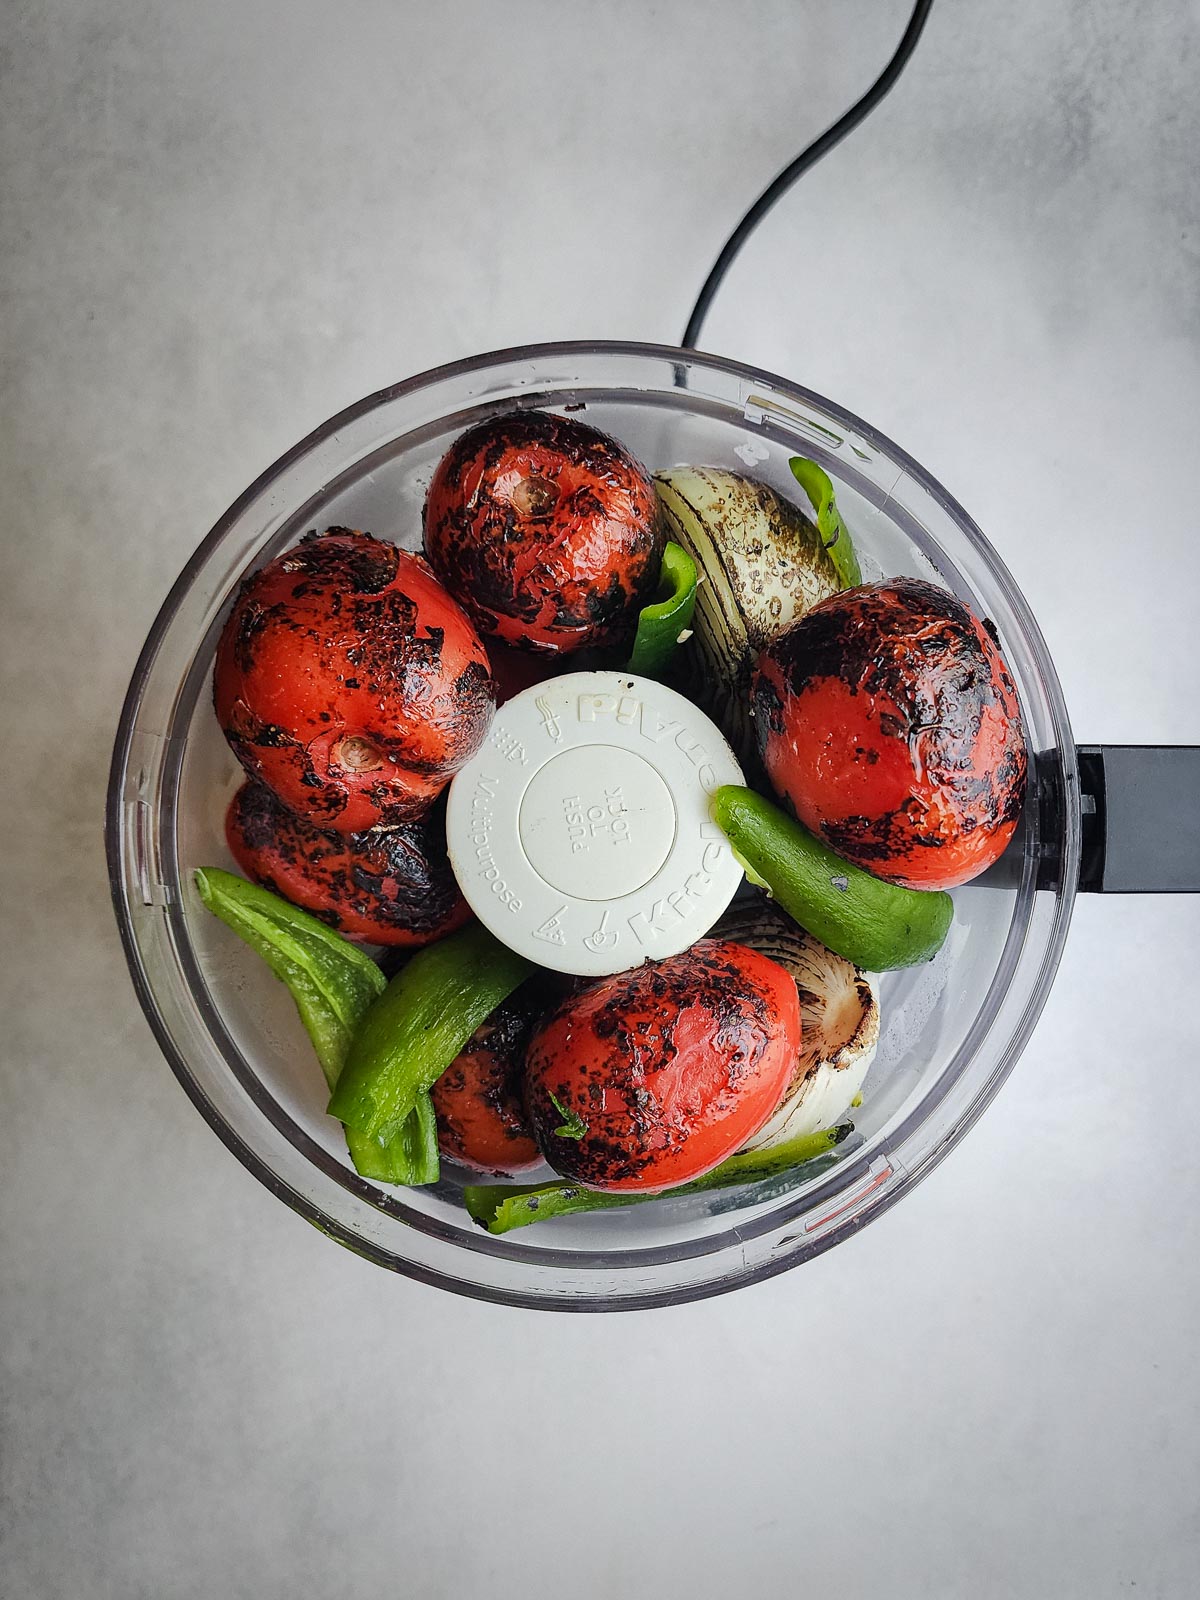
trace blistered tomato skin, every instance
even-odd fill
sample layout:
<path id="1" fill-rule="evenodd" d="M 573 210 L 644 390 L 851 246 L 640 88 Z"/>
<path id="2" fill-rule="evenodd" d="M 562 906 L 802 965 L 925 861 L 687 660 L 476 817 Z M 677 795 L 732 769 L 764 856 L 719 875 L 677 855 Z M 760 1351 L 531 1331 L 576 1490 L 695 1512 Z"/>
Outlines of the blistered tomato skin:
<path id="1" fill-rule="evenodd" d="M 537 1004 L 521 989 L 489 1016 L 431 1090 L 438 1126 L 439 1146 L 444 1156 L 473 1171 L 498 1176 L 515 1176 L 540 1165 L 542 1158 L 528 1123 L 523 1102 L 523 1079 L 526 1048 L 537 1016 Z"/>
<path id="2" fill-rule="evenodd" d="M 443 821 L 437 815 L 352 835 L 318 829 L 289 813 L 264 784 L 249 781 L 236 793 L 226 816 L 226 835 L 232 855 L 245 875 L 317 916 L 346 937 L 359 942 L 414 949 L 461 927 L 471 916 L 447 861 Z"/>
<path id="3" fill-rule="evenodd" d="M 354 832 L 419 816 L 482 742 L 494 710 L 494 692 L 487 655 L 470 621 L 419 558 L 361 532 L 334 527 L 321 536 L 311 535 L 245 581 L 220 639 L 214 675 L 214 702 L 220 726 L 247 774 L 268 784 L 293 812 L 319 827 Z"/>
<path id="4" fill-rule="evenodd" d="M 946 889 L 975 877 L 1000 856 L 1017 825 L 1025 793 L 1026 749 L 1016 688 L 991 630 L 955 597 L 925 581 L 900 578 L 844 591 L 817 605 L 761 655 L 752 687 L 752 704 L 763 762 L 772 785 L 800 821 L 840 855 L 882 878 L 915 889 Z"/>
<path id="5" fill-rule="evenodd" d="M 615 440 L 575 420 L 527 410 L 498 417 L 469 430 L 454 443 L 438 467 L 429 490 L 425 512 L 425 548 L 432 567 L 486 636 L 528 650 L 562 653 L 617 643 L 632 634 L 637 613 L 657 583 L 663 544 L 656 496 L 646 471 Z"/>
<path id="6" fill-rule="evenodd" d="M 537 1141 L 550 1164 L 567 1178 L 598 1190 L 654 1192 L 692 1180 L 718 1165 L 764 1125 L 788 1087 L 800 1043 L 800 1017 L 796 982 L 777 963 L 740 945 L 707 938 L 680 955 L 606 978 L 562 1002 L 535 1031 L 526 1060 L 526 1104 Z"/>

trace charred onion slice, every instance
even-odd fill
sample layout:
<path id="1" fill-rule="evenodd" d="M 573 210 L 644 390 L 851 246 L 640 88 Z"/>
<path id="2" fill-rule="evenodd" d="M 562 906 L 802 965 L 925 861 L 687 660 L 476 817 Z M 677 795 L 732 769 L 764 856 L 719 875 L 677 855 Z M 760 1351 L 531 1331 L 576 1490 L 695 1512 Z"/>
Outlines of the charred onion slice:
<path id="1" fill-rule="evenodd" d="M 765 485 L 729 471 L 714 468 L 680 467 L 657 474 L 653 481 L 667 521 L 669 536 L 691 555 L 701 573 L 692 623 L 694 638 L 680 656 L 681 688 L 715 719 L 743 762 L 754 753 L 755 742 L 749 711 L 749 684 L 755 656 L 780 632 L 841 586 L 837 568 L 812 520 Z"/>
<path id="2" fill-rule="evenodd" d="M 746 1150 L 764 1149 L 838 1123 L 857 1096 L 876 1052 L 881 1014 L 872 981 L 858 967 L 830 951 L 767 900 L 745 901 L 733 906 L 718 923 L 715 933 L 765 955 L 793 975 L 798 991 L 802 1026 L 801 1045 L 786 1095 L 763 1128 L 743 1145 Z"/>

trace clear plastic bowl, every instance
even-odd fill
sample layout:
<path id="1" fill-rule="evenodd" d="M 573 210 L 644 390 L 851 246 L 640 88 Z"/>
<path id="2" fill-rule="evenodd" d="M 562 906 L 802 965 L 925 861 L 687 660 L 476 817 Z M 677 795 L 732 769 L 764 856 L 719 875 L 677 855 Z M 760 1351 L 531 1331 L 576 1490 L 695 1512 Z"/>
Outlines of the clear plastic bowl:
<path id="1" fill-rule="evenodd" d="M 1080 834 L 1076 756 L 1060 687 L 1038 627 L 1003 564 L 962 508 L 912 460 L 862 422 L 794 384 L 735 363 L 659 347 L 615 343 L 543 345 L 500 352 L 434 370 L 364 399 L 304 439 L 251 486 L 206 538 L 170 592 L 137 663 L 120 723 L 107 806 L 112 890 L 134 984 L 163 1051 L 189 1096 L 226 1144 L 267 1187 L 331 1237 L 383 1267 L 485 1300 L 565 1310 L 611 1310 L 679 1302 L 733 1289 L 791 1267 L 833 1246 L 888 1208 L 960 1140 L 1002 1084 L 1034 1026 L 1060 958 L 1079 872 Z M 948 944 L 930 965 L 882 976 L 882 1037 L 853 1133 L 820 1170 L 762 1185 L 565 1219 L 494 1239 L 469 1221 L 451 1177 L 429 1190 L 387 1190 L 359 1177 L 348 1163 L 338 1126 L 324 1115 L 325 1085 L 287 993 L 252 953 L 201 906 L 189 876 L 197 865 L 230 864 L 222 831 L 224 808 L 240 777 L 211 712 L 210 673 L 220 626 L 239 579 L 312 528 L 345 523 L 419 548 L 423 497 L 436 461 L 456 434 L 483 417 L 517 406 L 584 409 L 585 420 L 617 436 L 652 469 L 689 462 L 751 471 L 793 496 L 788 456 L 813 456 L 834 478 L 868 578 L 905 573 L 939 580 L 994 622 L 1020 693 L 1030 747 L 1030 787 L 1022 827 L 1006 855 L 984 878 L 954 892 L 956 918 Z"/>

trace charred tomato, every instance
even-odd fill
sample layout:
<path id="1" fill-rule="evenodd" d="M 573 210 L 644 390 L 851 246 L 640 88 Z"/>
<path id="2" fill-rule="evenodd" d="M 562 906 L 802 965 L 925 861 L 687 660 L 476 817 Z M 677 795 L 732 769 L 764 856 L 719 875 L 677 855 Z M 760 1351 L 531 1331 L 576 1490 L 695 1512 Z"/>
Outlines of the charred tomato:
<path id="1" fill-rule="evenodd" d="M 616 643 L 632 633 L 638 611 L 657 583 L 663 544 L 656 496 L 648 475 L 620 443 L 578 421 L 534 410 L 500 416 L 472 428 L 453 444 L 435 471 L 425 507 L 425 548 L 432 567 L 486 635 L 528 650 L 564 653 Z"/>
<path id="2" fill-rule="evenodd" d="M 535 1031 L 526 1060 L 526 1103 L 537 1141 L 550 1164 L 567 1178 L 599 1190 L 655 1192 L 699 1177 L 737 1150 L 763 1126 L 787 1089 L 801 1043 L 797 984 L 779 964 L 738 944 L 707 938 L 679 955 L 606 978 L 562 1002 Z"/>
<path id="3" fill-rule="evenodd" d="M 444 1156 L 472 1170 L 500 1176 L 515 1175 L 540 1165 L 542 1159 L 528 1122 L 523 1103 L 523 1081 L 526 1049 L 541 1005 L 526 985 L 503 1003 L 486 1019 L 431 1091 L 438 1124 L 439 1147 Z"/>
<path id="4" fill-rule="evenodd" d="M 1026 753 L 1017 690 L 990 628 L 952 595 L 922 580 L 898 578 L 841 592 L 817 605 L 768 647 L 759 658 L 751 694 L 761 755 L 771 783 L 802 823 L 845 858 L 887 880 L 917 889 L 947 889 L 978 875 L 1002 853 L 1016 826 L 1025 793 Z"/>
<path id="5" fill-rule="evenodd" d="M 335 528 L 311 535 L 249 578 L 240 591 L 218 645 L 214 677 L 214 706 L 226 737 L 248 775 L 267 783 L 293 812 L 318 826 L 351 832 L 420 815 L 483 740 L 494 709 L 494 692 L 486 652 L 472 625 L 420 558 L 356 530 Z"/>
<path id="6" fill-rule="evenodd" d="M 351 940 L 407 948 L 428 944 L 466 923 L 470 914 L 447 861 L 443 820 L 438 813 L 409 822 L 349 835 L 313 827 L 288 811 L 264 784 L 248 781 L 234 796 L 226 817 L 226 838 L 235 860 L 247 876 L 317 916 Z"/>

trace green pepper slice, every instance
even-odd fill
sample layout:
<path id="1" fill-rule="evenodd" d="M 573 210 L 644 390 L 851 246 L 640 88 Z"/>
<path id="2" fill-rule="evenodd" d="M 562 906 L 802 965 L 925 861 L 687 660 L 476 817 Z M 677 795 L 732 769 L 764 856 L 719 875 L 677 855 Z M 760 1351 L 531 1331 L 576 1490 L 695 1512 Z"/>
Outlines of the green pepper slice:
<path id="1" fill-rule="evenodd" d="M 679 544 L 669 540 L 664 549 L 656 599 L 642 608 L 627 670 L 632 673 L 656 679 L 661 677 L 670 663 L 682 634 L 690 627 L 695 606 L 698 576 L 695 561 Z"/>
<path id="2" fill-rule="evenodd" d="M 953 916 L 953 901 L 945 891 L 918 891 L 885 882 L 838 856 L 781 809 L 746 787 L 722 786 L 710 799 L 711 816 L 728 838 L 735 855 L 752 882 L 765 889 L 792 918 L 834 952 L 868 970 L 876 972 L 918 964 L 932 958 L 945 942 Z"/>
<path id="3" fill-rule="evenodd" d="M 533 1223 L 558 1217 L 621 1207 L 752 1183 L 826 1157 L 852 1130 L 853 1124 L 847 1123 L 834 1128 L 800 1136 L 765 1150 L 738 1153 L 701 1178 L 658 1194 L 591 1191 L 563 1180 L 525 1186 L 471 1185 L 463 1189 L 464 1202 L 471 1218 L 491 1234 L 502 1234 Z"/>
<path id="4" fill-rule="evenodd" d="M 440 1173 L 440 1156 L 436 1116 L 431 1096 L 426 1092 L 418 1095 L 412 1110 L 395 1134 L 385 1144 L 348 1126 L 344 1131 L 356 1170 L 363 1176 L 385 1183 L 414 1187 L 437 1183 Z"/>
<path id="5" fill-rule="evenodd" d="M 416 953 L 373 1002 L 355 1032 L 345 1066 L 330 1098 L 329 1111 L 350 1129 L 385 1143 L 399 1131 L 421 1096 L 429 1090 L 463 1048 L 477 1027 L 535 969 L 531 963 L 499 942 L 481 924 L 474 924 Z"/>
<path id="6" fill-rule="evenodd" d="M 834 489 L 831 479 L 816 462 L 806 458 L 794 457 L 788 461 L 791 472 L 813 504 L 818 530 L 825 548 L 843 586 L 848 588 L 862 584 L 862 574 L 852 540 L 836 504 Z"/>
<path id="7" fill-rule="evenodd" d="M 337 1083 L 354 1033 L 374 1000 L 386 990 L 386 978 L 368 955 L 314 917 L 267 890 L 220 868 L 197 869 L 193 878 L 203 903 L 265 961 L 291 993 L 331 1091 Z M 387 1145 L 347 1129 L 347 1145 L 356 1170 L 364 1177 L 393 1184 L 415 1185 L 436 1182 L 440 1168 L 432 1104 L 425 1095 L 406 1124 Z"/>

